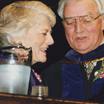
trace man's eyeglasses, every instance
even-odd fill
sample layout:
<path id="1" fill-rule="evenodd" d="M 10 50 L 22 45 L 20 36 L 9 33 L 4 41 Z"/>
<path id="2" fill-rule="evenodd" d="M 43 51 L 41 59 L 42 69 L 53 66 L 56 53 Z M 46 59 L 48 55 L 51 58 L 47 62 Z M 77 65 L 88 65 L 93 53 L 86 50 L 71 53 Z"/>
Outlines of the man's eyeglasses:
<path id="1" fill-rule="evenodd" d="M 92 22 L 93 21 L 100 17 L 102 14 L 100 15 L 95 18 L 91 15 L 80 16 L 72 17 L 65 18 L 62 20 L 66 22 L 64 22 L 64 27 L 67 28 L 71 28 L 75 26 L 76 22 L 76 21 L 78 18 L 80 22 L 86 26 L 90 25 Z"/>

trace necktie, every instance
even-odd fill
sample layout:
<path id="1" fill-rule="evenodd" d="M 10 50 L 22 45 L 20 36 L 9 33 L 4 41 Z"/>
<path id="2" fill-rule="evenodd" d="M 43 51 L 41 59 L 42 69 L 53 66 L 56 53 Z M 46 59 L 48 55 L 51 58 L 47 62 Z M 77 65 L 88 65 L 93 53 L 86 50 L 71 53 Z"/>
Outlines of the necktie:
<path id="1" fill-rule="evenodd" d="M 91 73 L 96 65 L 97 62 L 93 62 L 95 63 L 91 63 L 87 65 L 84 65 L 86 73 L 87 73 L 87 80 L 91 79 L 90 78 Z"/>

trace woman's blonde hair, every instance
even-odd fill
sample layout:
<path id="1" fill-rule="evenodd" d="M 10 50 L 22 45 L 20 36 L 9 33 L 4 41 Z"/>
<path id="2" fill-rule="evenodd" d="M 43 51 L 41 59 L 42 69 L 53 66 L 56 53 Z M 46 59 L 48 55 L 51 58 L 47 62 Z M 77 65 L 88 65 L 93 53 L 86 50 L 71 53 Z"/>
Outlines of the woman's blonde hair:
<path id="1" fill-rule="evenodd" d="M 43 15 L 47 17 L 50 21 L 51 27 L 52 27 L 55 25 L 56 21 L 56 17 L 54 13 L 51 9 L 51 8 L 46 5 L 43 3 L 39 1 L 19 1 L 15 2 L 11 4 L 10 4 L 2 9 L 0 13 L 0 45 L 2 46 L 11 45 L 15 44 L 11 41 L 11 37 L 21 37 L 26 34 L 26 31 L 32 26 L 39 22 L 39 21 L 41 17 L 41 15 Z"/>

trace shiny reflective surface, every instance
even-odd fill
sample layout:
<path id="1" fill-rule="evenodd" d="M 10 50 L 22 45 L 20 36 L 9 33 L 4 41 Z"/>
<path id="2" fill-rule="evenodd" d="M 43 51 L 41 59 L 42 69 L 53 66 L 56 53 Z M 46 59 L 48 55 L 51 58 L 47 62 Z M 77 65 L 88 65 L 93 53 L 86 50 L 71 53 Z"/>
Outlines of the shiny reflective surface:
<path id="1" fill-rule="evenodd" d="M 31 69 L 31 49 L 27 49 L 23 47 L 19 47 L 20 46 L 16 47 L 10 47 L 0 48 L 0 92 L 7 93 L 20 94 L 27 95 L 28 91 L 29 82 Z"/>
<path id="2" fill-rule="evenodd" d="M 31 94 L 32 96 L 43 97 L 48 97 L 48 87 L 46 86 L 40 86 L 36 85 L 38 86 L 33 86 L 32 89 L 32 93 Z"/>

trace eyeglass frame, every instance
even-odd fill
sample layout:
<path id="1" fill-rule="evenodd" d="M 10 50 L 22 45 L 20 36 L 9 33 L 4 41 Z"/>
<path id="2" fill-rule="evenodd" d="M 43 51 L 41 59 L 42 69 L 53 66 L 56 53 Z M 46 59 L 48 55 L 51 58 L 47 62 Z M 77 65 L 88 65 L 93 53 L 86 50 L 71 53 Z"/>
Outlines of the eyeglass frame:
<path id="1" fill-rule="evenodd" d="M 75 26 L 77 18 L 76 20 L 77 17 L 81 23 L 80 17 L 81 19 L 81 17 L 90 16 L 92 17 L 92 21 L 90 23 L 93 21 L 94 21 L 98 18 L 104 14 L 101 14 L 96 17 L 95 18 L 91 15 L 78 16 L 72 17 L 68 17 L 63 19 L 63 21 L 65 21 L 67 26 L 68 26 L 67 22 L 64 20 L 68 19 L 73 18 L 73 20 L 75 20 L 74 24 L 75 23 L 73 26 L 69 27 L 66 28 L 71 28 Z"/>

